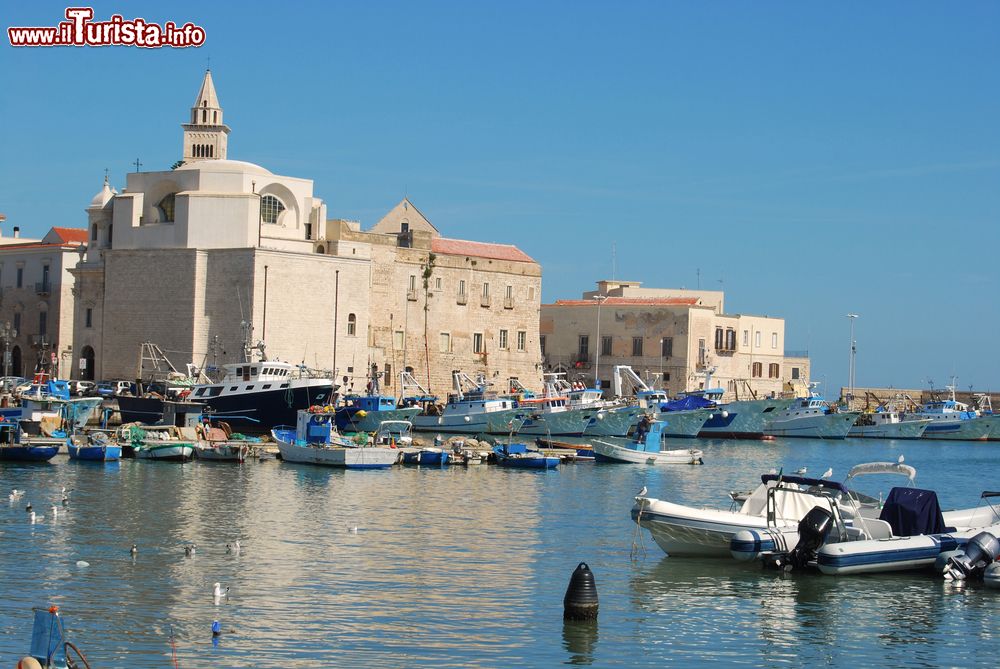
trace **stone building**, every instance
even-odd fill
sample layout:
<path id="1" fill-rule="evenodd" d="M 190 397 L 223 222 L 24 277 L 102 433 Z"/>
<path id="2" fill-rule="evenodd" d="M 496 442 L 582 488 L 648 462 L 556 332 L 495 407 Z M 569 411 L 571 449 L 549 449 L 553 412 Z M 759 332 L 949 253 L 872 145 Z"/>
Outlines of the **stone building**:
<path id="1" fill-rule="evenodd" d="M 370 364 L 390 373 L 393 384 L 400 369 L 411 367 L 418 378 L 441 390 L 453 367 L 506 379 L 540 369 L 537 331 L 541 272 L 537 264 L 513 247 L 445 239 L 406 199 L 367 233 L 355 222 L 327 218 L 325 202 L 314 195 L 312 180 L 276 175 L 256 164 L 228 159 L 229 127 L 222 123 L 222 110 L 210 73 L 206 73 L 187 124 L 183 124 L 183 162 L 171 170 L 129 173 L 124 191 L 116 194 L 107 184 L 88 209 L 90 241 L 85 260 L 75 270 L 80 305 L 74 326 L 81 350 L 93 355 L 93 364 L 83 364 L 102 378 L 135 378 L 142 342 L 156 342 L 176 365 L 190 362 L 205 367 L 237 360 L 242 351 L 243 322 L 252 324 L 254 340 L 266 341 L 268 356 L 330 371 L 355 390 L 363 389 Z M 495 285 L 502 294 L 489 305 L 460 303 L 457 293 L 461 280 Z M 103 327 L 87 331 L 82 314 L 87 313 Z M 522 296 L 516 307 L 503 298 L 507 289 Z M 503 351 L 495 340 L 507 331 L 508 345 Z M 426 292 L 422 278 L 433 255 Z"/>
<path id="2" fill-rule="evenodd" d="M 41 239 L 20 238 L 19 229 L 15 226 L 12 237 L 0 238 L 0 351 L 4 352 L 0 374 L 16 376 L 30 375 L 41 362 L 49 372 L 66 376 L 74 355 L 73 298 L 73 278 L 69 271 L 80 259 L 88 235 L 85 229 L 54 227 Z"/>
<path id="3" fill-rule="evenodd" d="M 713 371 L 712 385 L 726 389 L 726 400 L 792 392 L 803 396 L 808 384 L 808 359 L 800 354 L 786 358 L 784 319 L 774 317 L 725 313 L 722 291 L 642 288 L 640 282 L 599 281 L 596 290 L 584 293 L 581 300 L 561 300 L 541 306 L 540 333 L 545 367 L 592 384 L 597 374 L 604 389 L 610 389 L 612 369 L 614 365 L 629 365 L 651 386 L 667 389 L 671 395 L 704 387 L 706 372 Z"/>

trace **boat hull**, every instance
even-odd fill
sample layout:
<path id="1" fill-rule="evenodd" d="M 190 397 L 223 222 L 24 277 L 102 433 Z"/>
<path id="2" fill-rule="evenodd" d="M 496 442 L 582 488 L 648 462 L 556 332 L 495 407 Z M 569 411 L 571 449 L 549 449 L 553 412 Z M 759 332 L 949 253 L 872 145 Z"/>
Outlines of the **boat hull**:
<path id="1" fill-rule="evenodd" d="M 770 436 L 833 439 L 844 439 L 847 435 L 859 416 L 857 411 L 803 416 L 779 417 L 771 421 L 765 429 L 764 433 Z"/>
<path id="2" fill-rule="evenodd" d="M 399 456 L 398 449 L 375 447 L 326 447 L 315 445 L 299 445 L 278 439 L 277 444 L 283 460 L 290 463 L 311 464 L 354 469 L 382 469 L 390 467 L 396 463 Z"/>
<path id="3" fill-rule="evenodd" d="M 536 457 L 498 457 L 497 464 L 503 467 L 519 469 L 527 469 L 540 470 L 555 469 L 559 463 L 559 458 L 555 457 L 538 456 Z"/>
<path id="4" fill-rule="evenodd" d="M 0 447 L 0 461 L 15 462 L 47 462 L 56 456 L 59 450 L 59 446 L 54 445 L 50 446 L 18 446 L 6 446 Z"/>
<path id="5" fill-rule="evenodd" d="M 824 574 L 837 575 L 914 570 L 932 567 L 941 552 L 963 548 L 970 537 L 983 530 L 975 530 L 961 533 L 907 537 L 894 537 L 886 539 L 842 542 L 824 545 L 817 551 L 817 567 Z"/>
<path id="6" fill-rule="evenodd" d="M 238 443 L 220 442 L 222 443 L 202 444 L 195 445 L 195 450 L 199 460 L 222 462 L 244 462 L 249 451 L 249 445 Z"/>
<path id="7" fill-rule="evenodd" d="M 698 436 L 705 438 L 740 438 L 761 439 L 765 434 L 765 429 L 775 413 L 788 407 L 797 400 L 793 399 L 775 399 L 769 398 L 761 400 L 734 401 L 715 409 L 699 431 Z"/>
<path id="8" fill-rule="evenodd" d="M 203 401 L 197 398 L 188 398 L 192 402 L 211 407 L 213 418 L 228 423 L 234 431 L 250 434 L 265 434 L 271 427 L 283 424 L 294 424 L 298 410 L 329 401 L 332 395 L 332 387 L 328 384 L 318 383 L 287 388 L 244 393 L 224 394 Z M 147 424 L 157 424 L 163 420 L 164 410 L 164 400 L 156 398 L 119 396 L 117 400 L 122 423 L 139 422 Z"/>
<path id="9" fill-rule="evenodd" d="M 451 414 L 445 413 L 439 416 L 416 415 L 410 421 L 415 431 L 445 432 L 467 434 L 508 434 L 512 432 L 517 433 L 525 421 L 526 414 L 524 409 L 503 409 L 497 411 L 475 414 Z"/>
<path id="10" fill-rule="evenodd" d="M 541 436 L 582 436 L 598 413 L 599 409 L 570 409 L 565 411 L 533 414 L 526 420 L 518 430 L 518 434 Z"/>
<path id="11" fill-rule="evenodd" d="M 191 460 L 195 451 L 193 442 L 166 440 L 146 440 L 141 446 L 134 449 L 134 456 L 139 459 L 163 461 L 184 462 Z"/>
<path id="12" fill-rule="evenodd" d="M 662 465 L 690 465 L 703 464 L 703 454 L 702 450 L 692 449 L 663 450 L 656 452 L 642 451 L 594 439 L 592 446 L 597 460 L 637 464 Z"/>
<path id="13" fill-rule="evenodd" d="M 655 419 L 667 423 L 661 434 L 668 437 L 691 438 L 698 437 L 702 428 L 714 413 L 712 409 L 693 409 L 695 410 L 662 412 L 656 414 Z"/>
<path id="14" fill-rule="evenodd" d="M 593 418 L 584 431 L 585 436 L 625 437 L 637 424 L 644 411 L 643 407 L 618 407 L 607 409 L 599 413 Z"/>
<path id="15" fill-rule="evenodd" d="M 853 425 L 848 433 L 848 437 L 855 438 L 900 439 L 917 439 L 922 436 L 927 426 L 932 421 L 926 420 L 905 421 L 880 425 Z"/>
<path id="16" fill-rule="evenodd" d="M 352 411 L 342 408 L 337 410 L 336 417 L 338 430 L 345 432 L 374 432 L 378 430 L 379 424 L 385 421 L 411 421 L 420 411 L 419 407 L 409 407 L 405 408 L 364 412 L 360 411 Z"/>
<path id="17" fill-rule="evenodd" d="M 934 420 L 927 427 L 922 435 L 922 439 L 947 440 L 986 440 L 993 427 L 991 421 L 985 421 L 979 418 L 974 419 L 949 421 L 939 420 Z"/>
<path id="18" fill-rule="evenodd" d="M 100 462 L 117 461 L 122 457 L 122 447 L 114 444 L 81 446 L 71 444 L 67 446 L 70 459 L 76 460 Z"/>

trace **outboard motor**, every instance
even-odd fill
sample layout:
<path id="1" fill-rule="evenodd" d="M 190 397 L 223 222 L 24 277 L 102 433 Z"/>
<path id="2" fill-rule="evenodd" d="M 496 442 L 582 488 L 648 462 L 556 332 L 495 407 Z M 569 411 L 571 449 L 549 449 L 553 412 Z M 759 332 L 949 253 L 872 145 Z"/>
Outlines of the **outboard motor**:
<path id="1" fill-rule="evenodd" d="M 806 566 L 817 558 L 817 551 L 826 541 L 835 525 L 833 513 L 829 510 L 820 506 L 816 506 L 807 513 L 800 521 L 798 527 L 799 539 L 795 548 L 787 554 L 777 554 L 764 563 L 767 566 L 786 570 L 794 568 L 802 568 Z"/>
<path id="2" fill-rule="evenodd" d="M 987 566 L 994 562 L 1000 554 L 1000 540 L 991 533 L 983 531 L 974 536 L 968 541 L 963 554 L 950 558 L 944 570 L 944 577 L 949 580 L 962 580 L 981 577 Z"/>

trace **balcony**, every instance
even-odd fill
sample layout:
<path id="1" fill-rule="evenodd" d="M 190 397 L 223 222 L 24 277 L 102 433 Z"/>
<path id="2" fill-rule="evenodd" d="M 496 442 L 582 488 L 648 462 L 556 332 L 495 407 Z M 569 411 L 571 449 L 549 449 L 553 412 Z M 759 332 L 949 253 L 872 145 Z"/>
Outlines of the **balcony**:
<path id="1" fill-rule="evenodd" d="M 41 295 L 49 295 L 51 292 L 51 282 L 37 282 L 35 285 L 35 290 L 36 294 Z"/>
<path id="2" fill-rule="evenodd" d="M 408 301 L 417 301 L 418 297 L 418 291 L 415 289 L 408 289 L 406 296 Z"/>
<path id="3" fill-rule="evenodd" d="M 514 299 L 511 297 L 505 297 L 503 303 L 503 309 L 514 309 Z"/>
<path id="4" fill-rule="evenodd" d="M 457 304 L 462 305 L 466 305 L 468 301 L 468 297 L 466 293 L 458 293 L 456 300 Z"/>
<path id="5" fill-rule="evenodd" d="M 47 335 L 43 334 L 30 335 L 30 343 L 31 347 L 38 348 L 45 346 L 48 342 Z"/>
<path id="6" fill-rule="evenodd" d="M 491 304 L 491 300 L 490 296 L 486 295 L 482 295 L 484 296 L 481 296 L 480 303 L 482 307 L 484 307 L 489 308 Z"/>
<path id="7" fill-rule="evenodd" d="M 735 346 L 731 347 L 720 347 L 722 348 L 717 347 L 714 349 L 717 354 L 724 355 L 733 355 L 737 350 Z"/>

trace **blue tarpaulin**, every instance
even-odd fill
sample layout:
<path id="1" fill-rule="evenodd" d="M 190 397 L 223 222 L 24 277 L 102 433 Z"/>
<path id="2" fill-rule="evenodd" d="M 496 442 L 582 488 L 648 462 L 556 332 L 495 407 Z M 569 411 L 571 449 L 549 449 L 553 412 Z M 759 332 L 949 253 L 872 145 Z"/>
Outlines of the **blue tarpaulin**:
<path id="1" fill-rule="evenodd" d="M 889 493 L 879 518 L 889 523 L 895 536 L 915 536 L 925 534 L 935 534 L 950 531 L 945 526 L 936 493 L 932 491 L 909 487 L 893 487 Z"/>
<path id="2" fill-rule="evenodd" d="M 659 406 L 661 411 L 679 411 L 699 409 L 714 406 L 713 402 L 702 397 L 691 395 L 683 398 L 663 403 Z"/>

